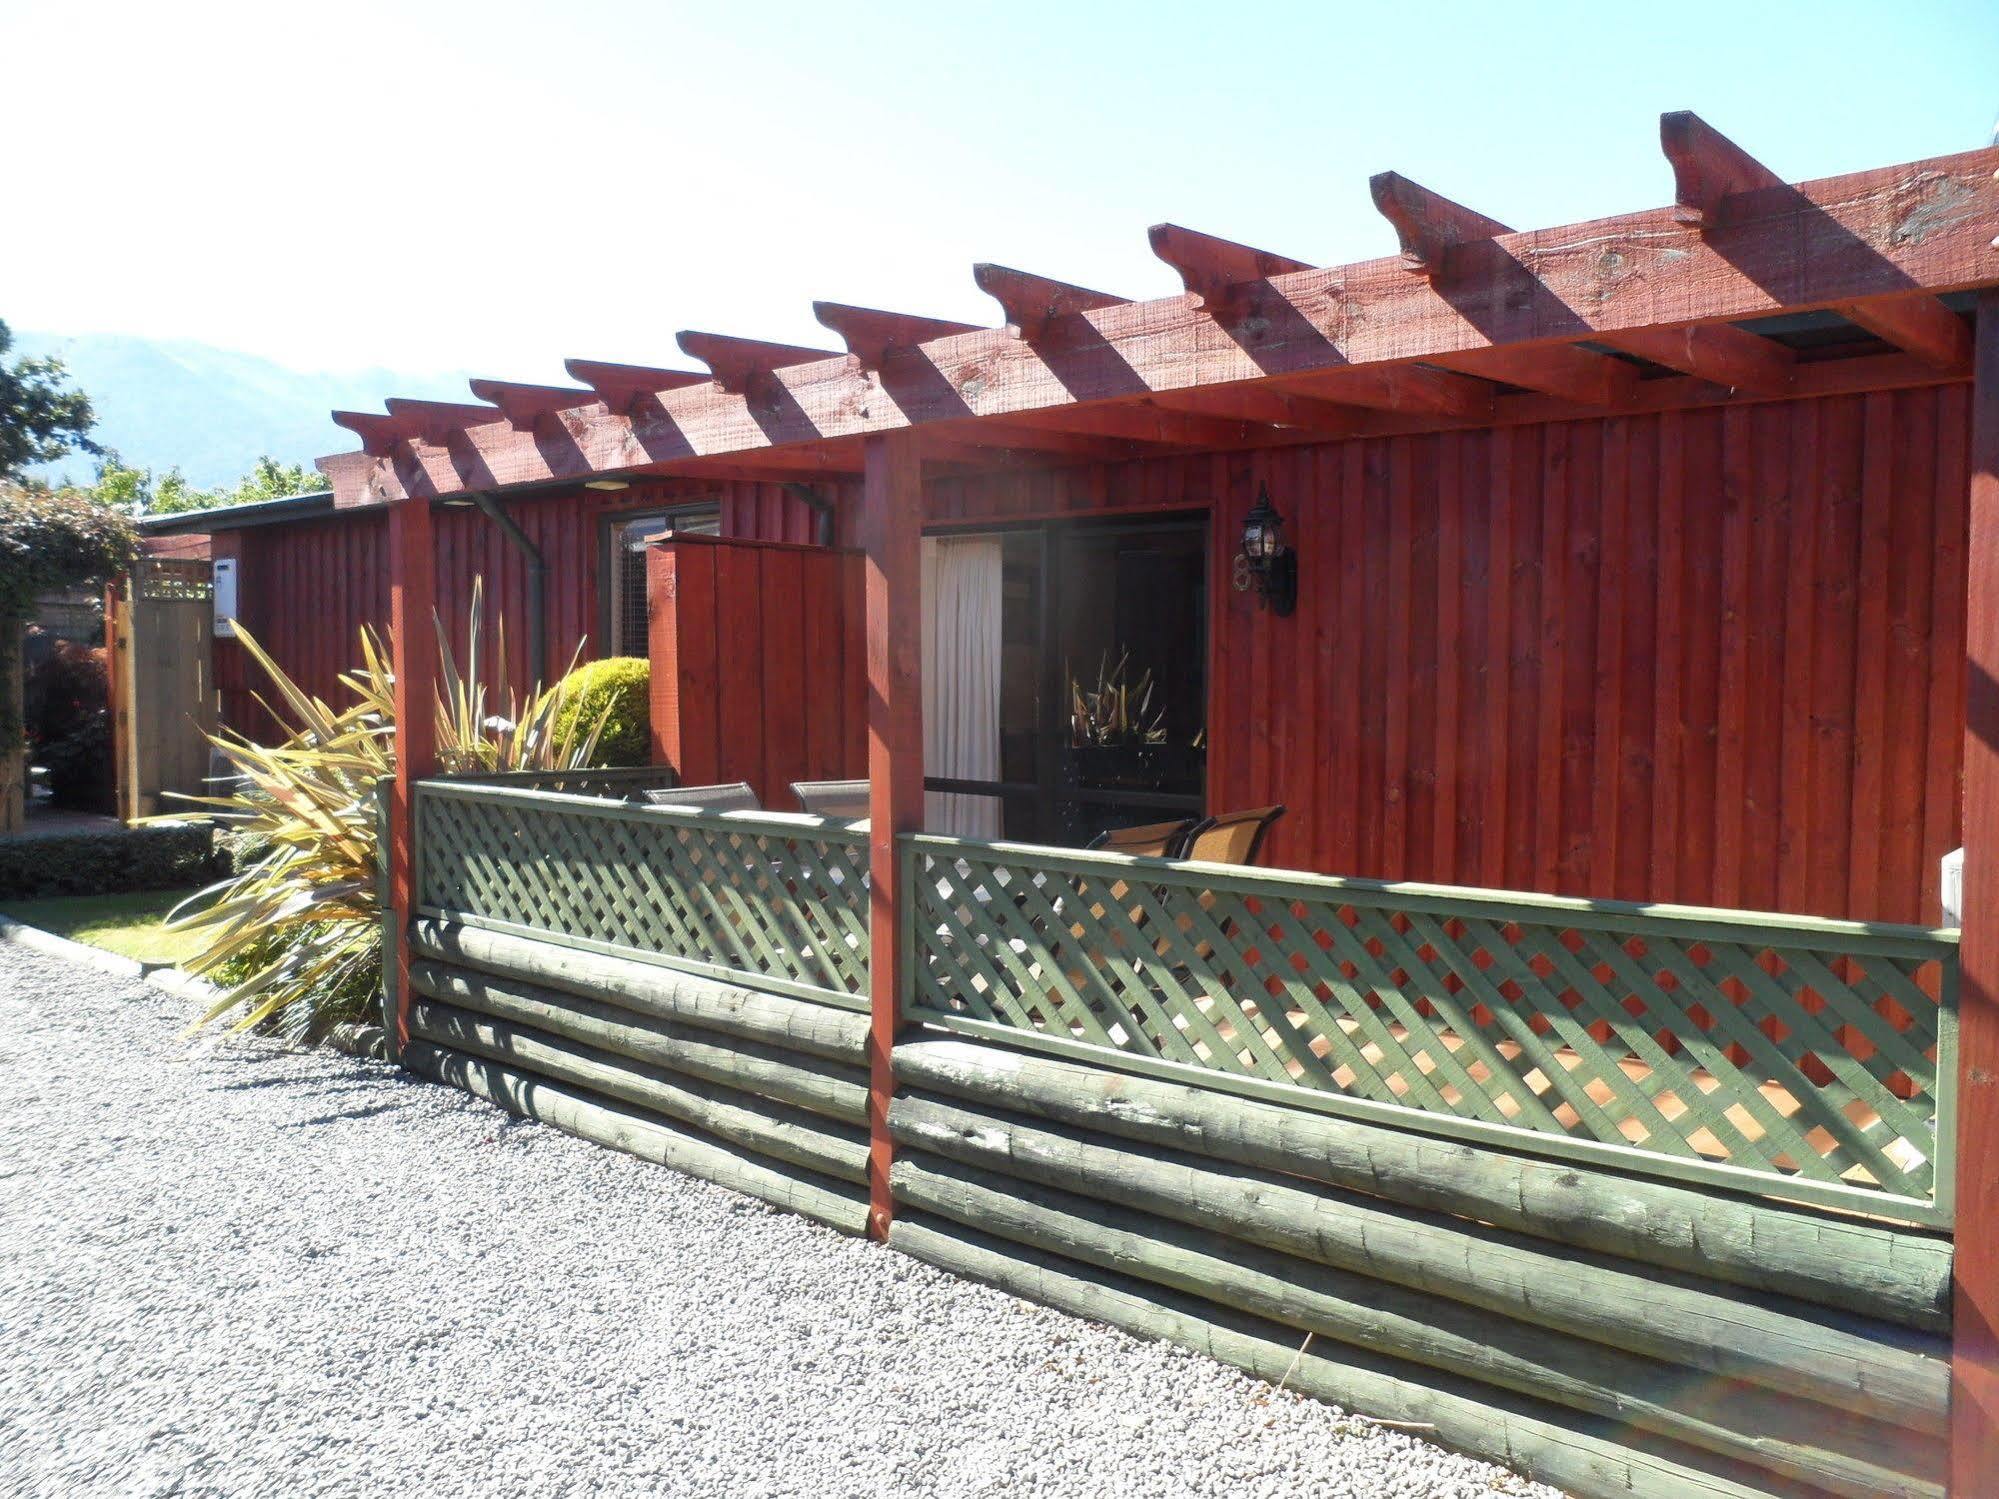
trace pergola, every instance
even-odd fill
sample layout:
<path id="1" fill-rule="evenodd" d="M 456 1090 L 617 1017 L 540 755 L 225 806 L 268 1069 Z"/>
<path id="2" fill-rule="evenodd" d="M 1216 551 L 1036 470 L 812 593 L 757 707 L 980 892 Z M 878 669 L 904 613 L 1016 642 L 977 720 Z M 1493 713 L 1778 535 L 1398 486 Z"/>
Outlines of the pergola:
<path id="1" fill-rule="evenodd" d="M 814 309 L 845 352 L 684 331 L 679 347 L 706 371 L 570 361 L 576 388 L 474 380 L 479 405 L 389 400 L 385 414 L 335 413 L 362 450 L 320 460 L 341 506 L 389 505 L 393 617 L 401 708 L 424 701 L 435 667 L 430 611 L 430 500 L 638 474 L 780 479 L 860 473 L 867 570 L 875 1114 L 885 1114 L 898 989 L 896 836 L 919 823 L 922 805 L 918 569 L 923 475 L 1189 451 L 1206 452 L 1914 385 L 1969 375 L 1973 382 L 1964 801 L 1965 849 L 1952 1474 L 1959 1493 L 1999 1467 L 1999 1180 L 1989 1166 L 1999 1142 L 1999 368 L 1999 150 L 1984 150 L 1791 185 L 1692 114 L 1661 119 L 1674 201 L 1649 211 L 1523 233 L 1390 172 L 1372 179 L 1373 200 L 1400 236 L 1399 256 L 1325 268 L 1167 223 L 1150 230 L 1152 250 L 1181 276 L 1183 294 L 1137 301 L 990 264 L 973 274 L 1004 312 L 998 328 L 821 302 Z M 391 885 L 407 970 L 410 897 L 409 787 L 433 768 L 427 713 L 402 711 Z M 1832 314 L 1886 344 L 1884 352 L 1821 361 L 1770 335 L 1795 314 Z M 887 1133 L 874 1128 L 877 1226 L 887 1216 Z"/>

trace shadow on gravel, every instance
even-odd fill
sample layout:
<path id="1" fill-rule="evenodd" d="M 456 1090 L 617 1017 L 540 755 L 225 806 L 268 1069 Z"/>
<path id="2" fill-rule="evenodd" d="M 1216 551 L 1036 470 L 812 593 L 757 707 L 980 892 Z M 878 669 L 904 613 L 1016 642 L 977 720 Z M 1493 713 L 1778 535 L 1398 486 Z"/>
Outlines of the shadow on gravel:
<path id="1" fill-rule="evenodd" d="M 380 1087 L 384 1079 L 380 1072 L 355 1068 L 346 1071 L 305 1078 L 289 1075 L 260 1077 L 211 1085 L 210 1091 L 235 1091 L 270 1088 L 288 1088 L 326 1090 L 332 1085 L 345 1084 L 354 1089 Z"/>
<path id="2" fill-rule="evenodd" d="M 296 1129 L 327 1125 L 348 1120 L 355 1120 L 404 1111 L 408 1106 L 407 1101 L 398 1101 L 330 1113 L 307 1119 L 283 1122 L 277 1127 L 285 1129 Z"/>

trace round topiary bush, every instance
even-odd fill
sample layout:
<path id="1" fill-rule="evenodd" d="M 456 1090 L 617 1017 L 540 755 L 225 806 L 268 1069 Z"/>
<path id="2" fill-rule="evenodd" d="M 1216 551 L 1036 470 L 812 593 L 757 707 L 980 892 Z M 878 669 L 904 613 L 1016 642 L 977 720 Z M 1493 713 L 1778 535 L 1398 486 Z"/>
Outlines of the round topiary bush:
<path id="1" fill-rule="evenodd" d="M 640 766 L 650 762 L 650 666 L 648 660 L 628 657 L 613 657 L 586 663 L 565 677 L 559 686 L 565 698 L 554 723 L 558 743 L 573 733 L 580 740 L 603 716 L 604 720 L 591 760 L 592 766 Z"/>

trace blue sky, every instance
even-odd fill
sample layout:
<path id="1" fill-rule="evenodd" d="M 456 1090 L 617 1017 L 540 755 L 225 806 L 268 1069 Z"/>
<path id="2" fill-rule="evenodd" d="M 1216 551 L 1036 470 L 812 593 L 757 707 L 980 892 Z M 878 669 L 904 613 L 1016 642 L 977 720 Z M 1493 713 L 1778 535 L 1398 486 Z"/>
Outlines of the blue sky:
<path id="1" fill-rule="evenodd" d="M 989 323 L 996 312 L 968 276 L 974 260 L 996 260 L 1131 296 L 1166 294 L 1177 283 L 1146 249 L 1144 227 L 1165 218 L 1324 264 L 1389 252 L 1393 239 L 1368 202 L 1366 177 L 1388 167 L 1524 228 L 1660 204 L 1671 186 L 1655 133 L 1661 110 L 1692 107 L 1789 177 L 1806 178 L 1986 145 L 1999 112 L 1999 4 L 1191 5 L 556 5 L 58 6 L 0 0 L 0 56 L 10 113 L 61 142 L 9 163 L 9 232 L 0 238 L 0 316 L 20 327 L 199 339 L 303 369 L 469 369 L 515 378 L 558 379 L 564 354 L 671 364 L 681 326 L 819 344 L 815 296 Z"/>

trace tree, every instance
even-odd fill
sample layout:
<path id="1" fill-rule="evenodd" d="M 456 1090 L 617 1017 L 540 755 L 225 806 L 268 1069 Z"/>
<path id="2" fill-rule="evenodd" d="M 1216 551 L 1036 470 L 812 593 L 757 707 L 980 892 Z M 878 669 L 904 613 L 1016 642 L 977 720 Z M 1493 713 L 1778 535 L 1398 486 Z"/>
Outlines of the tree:
<path id="1" fill-rule="evenodd" d="M 138 514 L 159 515 L 244 504 L 314 491 L 324 487 L 318 475 L 301 464 L 282 464 L 265 454 L 235 486 L 206 491 L 190 485 L 176 466 L 155 483 L 150 469 L 142 472 L 135 486 L 125 477 L 139 472 L 118 465 L 100 466 L 97 494 L 113 504 L 136 499 Z"/>
<path id="2" fill-rule="evenodd" d="M 24 814 L 25 771 L 22 711 L 21 645 L 25 627 L 41 594 L 109 578 L 129 570 L 139 554 L 139 540 L 131 518 L 84 491 L 47 491 L 0 483 L 0 831 L 18 830 Z"/>
<path id="3" fill-rule="evenodd" d="M 87 435 L 95 424 L 95 414 L 87 396 L 69 386 L 62 361 L 47 357 L 23 357 L 9 364 L 6 357 L 13 346 L 13 336 L 4 321 L 0 321 L 0 480 L 17 479 L 27 467 L 59 458 L 74 449 L 95 455 L 101 450 Z"/>

